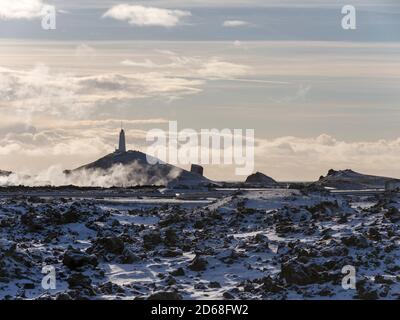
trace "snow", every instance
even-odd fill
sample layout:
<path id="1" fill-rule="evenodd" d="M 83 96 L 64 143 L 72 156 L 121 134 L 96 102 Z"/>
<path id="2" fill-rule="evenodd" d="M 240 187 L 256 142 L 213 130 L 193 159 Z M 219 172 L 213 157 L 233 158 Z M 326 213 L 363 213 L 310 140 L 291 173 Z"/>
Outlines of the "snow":
<path id="1" fill-rule="evenodd" d="M 395 299 L 399 298 L 400 226 L 400 195 L 394 192 L 361 194 L 351 194 L 281 189 L 232 190 L 228 191 L 196 190 L 196 197 L 207 199 L 213 193 L 216 200 L 188 200 L 176 199 L 175 194 L 165 189 L 163 198 L 157 198 L 141 193 L 125 198 L 97 199 L 88 194 L 82 198 L 63 198 L 51 196 L 36 197 L 0 198 L 0 299 L 54 299 L 58 298 L 121 299 L 145 298 L 157 292 L 175 292 L 184 299 L 223 299 L 229 296 L 238 299 L 363 299 L 370 298 Z M 344 290 L 341 285 L 341 268 L 346 265 L 356 266 L 358 287 L 354 290 Z M 52 265 L 56 268 L 57 290 L 45 290 L 41 288 L 43 265 Z M 78 251 L 83 262 L 78 268 L 65 262 L 64 256 Z M 204 263 L 191 267 L 198 256 Z M 86 278 L 77 284 L 73 277 Z"/>

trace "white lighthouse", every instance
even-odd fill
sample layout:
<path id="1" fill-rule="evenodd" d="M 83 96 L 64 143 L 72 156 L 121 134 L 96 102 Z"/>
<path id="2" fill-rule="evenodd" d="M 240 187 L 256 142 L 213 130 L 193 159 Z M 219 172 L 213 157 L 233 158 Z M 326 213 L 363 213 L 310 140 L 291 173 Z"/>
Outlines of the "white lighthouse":
<path id="1" fill-rule="evenodd" d="M 124 129 L 121 128 L 121 130 L 119 136 L 119 145 L 117 150 L 116 151 L 120 153 L 125 153 L 126 151 L 126 147 L 125 134 Z"/>

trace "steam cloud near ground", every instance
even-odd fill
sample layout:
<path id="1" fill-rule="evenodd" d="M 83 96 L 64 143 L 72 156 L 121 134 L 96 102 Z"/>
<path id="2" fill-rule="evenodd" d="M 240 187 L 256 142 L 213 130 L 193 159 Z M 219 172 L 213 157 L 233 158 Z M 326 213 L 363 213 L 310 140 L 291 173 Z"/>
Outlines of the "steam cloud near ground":
<path id="1" fill-rule="evenodd" d="M 171 181 L 177 178 L 180 174 L 181 170 L 173 168 L 166 174 L 160 170 L 153 167 L 150 174 L 148 168 L 135 163 L 128 165 L 117 164 L 107 170 L 99 169 L 92 169 L 73 171 L 69 174 L 65 174 L 61 166 L 53 166 L 46 170 L 34 175 L 17 173 L 13 173 L 8 176 L 0 176 L 0 186 L 27 186 L 31 187 L 44 186 L 62 186 L 71 185 L 83 187 L 102 187 L 106 188 L 113 187 L 126 187 L 142 185 L 166 185 Z"/>

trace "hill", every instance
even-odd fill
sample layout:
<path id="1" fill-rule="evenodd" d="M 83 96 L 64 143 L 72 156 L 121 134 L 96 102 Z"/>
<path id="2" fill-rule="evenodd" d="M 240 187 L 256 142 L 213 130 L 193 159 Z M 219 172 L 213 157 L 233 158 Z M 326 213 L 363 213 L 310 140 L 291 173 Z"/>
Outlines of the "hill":
<path id="1" fill-rule="evenodd" d="M 277 186 L 278 184 L 274 179 L 260 172 L 257 172 L 253 174 L 249 176 L 248 176 L 245 182 L 247 184 L 263 186 Z"/>
<path id="2" fill-rule="evenodd" d="M 191 172 L 163 162 L 158 160 L 156 164 L 150 164 L 147 160 L 148 156 L 144 153 L 137 151 L 128 151 L 126 152 L 115 152 L 107 155 L 93 162 L 67 172 L 67 174 L 81 174 L 85 175 L 93 173 L 98 177 L 101 176 L 102 179 L 114 179 L 117 186 L 150 185 L 163 185 L 171 187 L 186 187 L 203 185 L 207 185 L 213 182 L 199 174 Z"/>
<path id="3" fill-rule="evenodd" d="M 359 173 L 349 169 L 336 171 L 336 170 L 331 169 L 326 176 L 321 176 L 318 182 L 314 183 L 317 185 L 329 188 L 348 190 L 373 189 L 380 189 L 385 188 L 385 184 L 389 181 L 393 181 L 393 178 L 370 175 Z"/>

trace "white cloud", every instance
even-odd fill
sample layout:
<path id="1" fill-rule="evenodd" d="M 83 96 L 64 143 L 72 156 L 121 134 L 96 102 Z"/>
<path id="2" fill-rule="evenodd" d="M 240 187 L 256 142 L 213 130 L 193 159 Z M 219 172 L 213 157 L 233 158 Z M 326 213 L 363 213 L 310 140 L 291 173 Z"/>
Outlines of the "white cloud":
<path id="1" fill-rule="evenodd" d="M 150 68 L 157 68 L 161 66 L 155 63 L 151 60 L 149 59 L 145 59 L 145 61 L 141 62 L 136 62 L 128 59 L 121 62 L 122 65 L 131 67 Z"/>
<path id="2" fill-rule="evenodd" d="M 184 74 L 185 77 L 197 78 L 206 80 L 223 79 L 229 80 L 238 77 L 248 75 L 252 71 L 249 66 L 232 62 L 225 61 L 218 57 L 209 57 L 205 58 L 195 57 L 188 57 L 169 54 L 168 57 L 169 61 L 166 63 L 156 63 L 150 59 L 146 59 L 143 61 L 133 61 L 128 59 L 120 62 L 125 66 L 141 68 L 158 69 L 164 69 L 173 70 L 180 74 Z"/>
<path id="3" fill-rule="evenodd" d="M 315 137 L 306 138 L 287 136 L 270 139 L 257 139 L 255 147 L 255 170 L 263 172 L 281 181 L 305 180 L 310 181 L 317 180 L 320 175 L 325 175 L 329 169 L 345 169 L 349 168 L 364 173 L 396 177 L 400 177 L 400 173 L 398 169 L 398 159 L 400 155 L 400 138 L 394 139 L 370 141 L 344 141 L 326 134 Z M 74 123 L 66 123 L 48 128 L 38 128 L 36 132 L 9 133 L 0 140 L 1 169 L 23 170 L 29 157 L 30 170 L 43 170 L 55 164 L 61 165 L 65 168 L 72 168 L 94 160 L 99 157 L 113 151 L 117 143 L 119 120 L 110 119 L 108 120 L 81 121 Z M 129 147 L 145 151 L 145 144 L 146 131 L 142 129 L 131 129 L 127 128 L 126 133 Z M 230 173 L 231 166 L 206 166 L 206 175 L 215 179 L 239 179 Z M 162 119 L 139 120 L 144 125 L 158 122 L 163 123 Z M 126 123 L 134 128 L 140 124 Z"/>
<path id="4" fill-rule="evenodd" d="M 6 19 L 4 20 L 13 19 L 31 19 L 39 17 L 43 15 L 43 11 L 48 5 L 41 0 L 0 0 L 0 19 Z"/>
<path id="5" fill-rule="evenodd" d="M 218 57 L 181 56 L 174 54 L 158 56 L 157 63 L 147 58 L 143 61 L 123 60 L 122 64 L 128 68 L 118 71 L 110 72 L 106 70 L 100 73 L 88 75 L 79 71 L 67 72 L 54 71 L 47 66 L 42 64 L 37 65 L 32 69 L 13 69 L 0 67 L 0 104 L 3 116 L 17 115 L 24 119 L 26 123 L 30 123 L 32 118 L 40 116 L 61 116 L 65 119 L 77 119 L 87 117 L 100 109 L 104 110 L 108 107 L 112 108 L 116 105 L 126 105 L 134 99 L 161 99 L 166 102 L 200 93 L 208 80 L 221 79 L 233 80 L 237 77 L 248 75 L 252 71 L 248 66 L 225 60 Z M 79 53 L 77 57 L 96 53 L 92 47 L 85 45 L 80 45 L 76 48 Z"/>
<path id="6" fill-rule="evenodd" d="M 123 119 L 124 120 L 118 119 L 112 119 L 90 120 L 84 120 L 67 122 L 63 121 L 57 125 L 64 128 L 68 128 L 75 127 L 73 128 L 94 127 L 98 127 L 105 128 L 103 127 L 118 128 L 122 122 L 123 126 L 130 125 L 147 125 L 160 124 L 164 124 L 168 123 L 168 119 L 156 118 L 151 119 L 133 119 L 135 120 L 127 119 L 129 120 Z"/>
<path id="7" fill-rule="evenodd" d="M 84 43 L 80 43 L 75 49 L 75 56 L 79 57 L 83 57 L 94 56 L 96 52 L 96 50 L 92 47 Z"/>
<path id="8" fill-rule="evenodd" d="M 348 168 L 365 173 L 388 176 L 400 177 L 396 159 L 400 156 L 400 138 L 390 140 L 362 141 L 355 141 L 353 142 L 341 140 L 326 134 L 313 138 L 303 138 L 290 136 L 273 139 L 268 139 L 258 140 L 256 144 L 256 164 L 257 170 L 265 171 L 268 174 L 281 180 L 315 180 L 321 175 L 325 174 L 330 169 L 346 169 Z"/>
<path id="9" fill-rule="evenodd" d="M 103 17 L 110 17 L 119 20 L 124 21 L 128 21 L 129 24 L 143 27 L 144 26 L 151 26 L 172 27 L 176 26 L 181 23 L 182 18 L 187 17 L 192 15 L 189 11 L 175 10 L 151 7 L 147 7 L 139 5 L 120 4 L 112 7 L 105 13 L 104 13 Z"/>
<path id="10" fill-rule="evenodd" d="M 22 71 L 0 68 L 0 95 L 3 99 L 0 103 L 4 114 L 7 109 L 12 114 L 18 113 L 27 120 L 35 114 L 48 115 L 61 115 L 67 118 L 77 118 L 85 116 L 92 111 L 95 106 L 108 104 L 112 106 L 117 103 L 134 99 L 153 98 L 176 99 L 189 95 L 199 93 L 204 83 L 202 79 L 188 79 L 170 75 L 166 72 L 149 72 L 124 74 L 116 73 L 104 73 L 90 76 L 67 73 L 53 73 L 46 65 L 38 65 L 34 69 Z"/>
<path id="11" fill-rule="evenodd" d="M 115 150 L 117 146 L 120 123 L 120 119 L 114 119 L 71 121 L 55 117 L 47 120 L 36 121 L 35 130 L 27 131 L 16 131 L 17 127 L 8 129 L 4 134 L 0 134 L 0 168 L 8 168 L 15 172 L 22 173 L 36 173 L 56 165 L 66 169 L 71 169 L 93 161 Z M 152 128 L 166 123 L 166 119 L 137 119 L 133 120 L 127 120 L 123 122 L 127 138 L 127 145 L 129 149 L 140 150 L 146 138 L 145 128 Z M 21 118 L 19 125 L 23 125 Z"/>
<path id="12" fill-rule="evenodd" d="M 121 64 L 126 66 L 143 68 L 156 69 L 167 69 L 170 71 L 185 70 L 193 75 L 196 70 L 208 59 L 203 59 L 198 57 L 194 57 L 180 56 L 172 52 L 166 52 L 160 52 L 164 58 L 166 57 L 169 61 L 162 63 L 157 63 L 149 59 L 145 59 L 144 61 L 133 61 L 129 59 L 122 61 Z"/>
<path id="13" fill-rule="evenodd" d="M 228 79 L 246 75 L 250 74 L 251 68 L 245 65 L 238 64 L 229 62 L 223 61 L 217 58 L 213 58 L 212 60 L 206 62 L 198 72 L 199 75 L 206 78 L 217 79 Z"/>
<path id="14" fill-rule="evenodd" d="M 338 0 L 255 0 L 224 0 L 223 3 L 224 7 L 283 7 L 330 8 L 337 8 Z M 211 0 L 162 0 L 147 0 L 142 2 L 146 2 L 147 5 L 152 6 L 163 6 L 167 1 L 169 6 L 184 8 L 187 8 L 189 3 L 191 7 L 221 7 L 221 1 Z M 107 5 L 112 5 L 121 1 L 115 0 L 87 0 L 83 1 L 77 0 L 71 0 L 67 1 L 63 0 L 52 0 L 54 1 L 63 2 L 64 7 L 69 8 L 102 8 Z M 353 0 L 352 3 L 356 6 L 385 7 L 390 6 L 395 1 L 365 0 Z"/>
<path id="15" fill-rule="evenodd" d="M 249 22 L 241 20 L 225 20 L 222 25 L 225 27 L 238 27 L 249 26 L 250 24 Z"/>
<path id="16" fill-rule="evenodd" d="M 300 100 L 305 100 L 305 99 L 312 88 L 311 86 L 307 85 L 299 85 L 295 92 L 292 94 L 282 98 L 278 99 L 268 99 L 276 103 L 288 103 Z"/>

